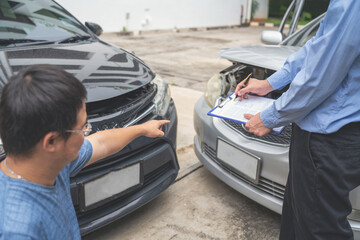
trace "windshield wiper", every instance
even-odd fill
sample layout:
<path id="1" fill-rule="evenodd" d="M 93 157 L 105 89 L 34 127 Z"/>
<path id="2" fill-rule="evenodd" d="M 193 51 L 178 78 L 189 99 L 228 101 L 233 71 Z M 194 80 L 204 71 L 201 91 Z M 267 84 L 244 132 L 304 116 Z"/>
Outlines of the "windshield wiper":
<path id="1" fill-rule="evenodd" d="M 91 38 L 91 36 L 85 36 L 87 35 L 82 36 L 80 35 L 75 35 L 77 36 L 72 36 L 58 41 L 55 43 L 59 44 L 66 43 L 71 43 L 87 40 Z"/>
<path id="2" fill-rule="evenodd" d="M 18 45 L 29 44 L 38 44 L 49 43 L 49 41 L 45 40 L 26 39 L 17 39 L 9 38 L 7 39 L 0 39 L 0 46 Z"/>

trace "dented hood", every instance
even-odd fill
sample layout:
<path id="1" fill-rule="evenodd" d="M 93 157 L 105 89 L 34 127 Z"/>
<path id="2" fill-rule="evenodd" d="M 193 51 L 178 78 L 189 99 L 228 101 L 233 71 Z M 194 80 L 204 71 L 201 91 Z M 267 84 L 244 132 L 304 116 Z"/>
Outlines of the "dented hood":
<path id="1" fill-rule="evenodd" d="M 224 58 L 233 62 L 239 62 L 245 64 L 251 65 L 264 68 L 269 69 L 276 71 L 282 67 L 287 57 L 299 50 L 299 47 L 287 46 L 279 45 L 275 46 L 263 45 L 256 46 L 236 47 L 222 48 L 220 54 L 220 58 Z"/>

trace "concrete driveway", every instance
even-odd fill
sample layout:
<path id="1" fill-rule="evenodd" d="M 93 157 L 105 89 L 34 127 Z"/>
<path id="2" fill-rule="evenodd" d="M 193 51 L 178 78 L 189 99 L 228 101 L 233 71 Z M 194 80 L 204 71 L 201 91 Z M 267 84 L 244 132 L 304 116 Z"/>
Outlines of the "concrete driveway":
<path id="1" fill-rule="evenodd" d="M 121 36 L 115 33 L 105 33 L 100 37 L 106 41 L 111 42 L 128 50 L 133 51 L 170 84 L 171 92 L 176 105 L 179 118 L 177 152 L 180 165 L 180 172 L 176 182 L 156 199 L 120 220 L 113 223 L 85 237 L 84 239 L 213 239 L 278 239 L 280 220 L 280 216 L 243 196 L 219 180 L 202 166 L 193 152 L 193 138 L 195 134 L 193 123 L 193 110 L 195 102 L 199 99 L 205 89 L 207 80 L 214 74 L 232 64 L 225 60 L 216 58 L 221 47 L 261 44 L 260 39 L 261 27 L 245 28 L 220 29 L 207 31 L 155 32 L 134 36 Z"/>

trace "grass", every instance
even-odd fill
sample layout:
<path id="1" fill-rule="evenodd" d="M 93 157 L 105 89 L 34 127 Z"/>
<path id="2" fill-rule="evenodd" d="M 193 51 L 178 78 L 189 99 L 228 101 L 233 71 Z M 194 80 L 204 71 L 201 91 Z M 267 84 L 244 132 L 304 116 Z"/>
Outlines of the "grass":
<path id="1" fill-rule="evenodd" d="M 281 19 L 271 18 L 268 19 L 264 22 L 268 23 L 272 23 L 276 25 L 280 25 L 281 21 Z M 305 25 L 309 22 L 312 20 L 305 20 L 307 21 L 301 20 L 299 20 L 298 23 L 298 25 Z M 290 24 L 290 20 L 289 20 L 285 23 Z"/>

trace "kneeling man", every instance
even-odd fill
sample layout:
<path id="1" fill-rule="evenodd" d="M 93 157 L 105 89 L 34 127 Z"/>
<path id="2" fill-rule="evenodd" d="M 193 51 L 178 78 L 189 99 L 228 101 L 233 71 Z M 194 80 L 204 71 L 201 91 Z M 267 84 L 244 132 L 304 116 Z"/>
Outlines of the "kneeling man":
<path id="1" fill-rule="evenodd" d="M 6 159 L 0 163 L 0 239 L 81 239 L 77 220 L 70 193 L 70 177 L 75 175 L 84 167 L 118 151 L 139 136 L 156 137 L 162 137 L 165 133 L 161 130 L 161 126 L 170 122 L 166 120 L 158 121 L 153 120 L 140 125 L 98 132 L 85 138 L 91 132 L 91 125 L 87 123 L 87 117 L 85 101 L 86 97 L 86 90 L 82 83 L 71 74 L 57 67 L 49 65 L 35 65 L 21 71 L 9 81 L 2 91 L 0 106 L 0 134 L 6 154 Z"/>

